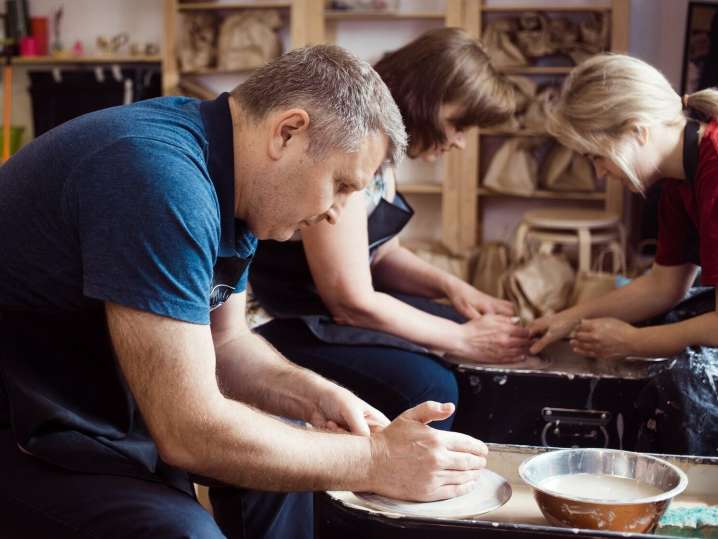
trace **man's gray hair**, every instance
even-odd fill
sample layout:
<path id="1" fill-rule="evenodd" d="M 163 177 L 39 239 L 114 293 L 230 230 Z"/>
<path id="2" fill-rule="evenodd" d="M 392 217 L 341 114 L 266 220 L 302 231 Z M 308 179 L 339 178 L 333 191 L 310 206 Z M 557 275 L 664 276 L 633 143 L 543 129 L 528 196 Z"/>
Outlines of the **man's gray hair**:
<path id="1" fill-rule="evenodd" d="M 397 165 L 403 157 L 406 149 L 407 137 L 400 112 L 386 85 L 370 65 L 339 46 L 320 45 L 292 50 L 254 72 L 248 79 L 233 90 L 232 94 L 242 105 L 248 115 L 256 120 L 262 120 L 271 111 L 282 108 L 301 107 L 310 115 L 310 154 L 317 159 L 325 157 L 332 151 L 357 152 L 362 142 L 370 132 L 384 133 L 389 139 L 387 158 Z"/>

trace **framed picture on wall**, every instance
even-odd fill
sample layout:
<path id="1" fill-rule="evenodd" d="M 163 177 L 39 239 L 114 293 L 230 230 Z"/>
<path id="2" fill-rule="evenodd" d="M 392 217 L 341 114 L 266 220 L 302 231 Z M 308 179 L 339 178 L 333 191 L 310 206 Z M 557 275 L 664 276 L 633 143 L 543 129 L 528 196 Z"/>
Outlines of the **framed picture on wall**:
<path id="1" fill-rule="evenodd" d="M 685 38 L 682 72 L 681 90 L 683 94 L 690 93 L 708 87 L 718 86 L 718 1 L 689 1 Z"/>

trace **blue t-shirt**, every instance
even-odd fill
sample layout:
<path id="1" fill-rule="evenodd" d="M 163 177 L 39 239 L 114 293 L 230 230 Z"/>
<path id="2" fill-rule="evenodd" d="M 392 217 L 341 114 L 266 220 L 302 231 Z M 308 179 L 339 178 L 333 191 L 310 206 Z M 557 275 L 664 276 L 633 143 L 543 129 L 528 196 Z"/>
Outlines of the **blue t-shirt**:
<path id="1" fill-rule="evenodd" d="M 226 94 L 206 103 L 184 97 L 165 97 L 87 114 L 50 131 L 25 147 L 0 169 L 0 305 L 62 311 L 82 309 L 89 302 L 108 301 L 189 322 L 207 324 L 210 310 L 227 298 L 227 292 L 245 290 L 247 278 L 246 263 L 237 267 L 237 261 L 250 259 L 256 247 L 256 239 L 234 215 L 234 166 L 231 119 Z M 239 281 L 232 268 L 244 270 Z"/>

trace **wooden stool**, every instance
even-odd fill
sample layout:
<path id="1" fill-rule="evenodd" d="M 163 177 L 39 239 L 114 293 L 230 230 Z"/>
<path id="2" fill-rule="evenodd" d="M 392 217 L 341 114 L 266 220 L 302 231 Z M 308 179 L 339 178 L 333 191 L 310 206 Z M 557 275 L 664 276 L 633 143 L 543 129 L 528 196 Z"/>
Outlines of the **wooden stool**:
<path id="1" fill-rule="evenodd" d="M 589 271 L 591 267 L 591 247 L 598 244 L 618 245 L 622 253 L 625 253 L 626 241 L 626 233 L 618 215 L 604 211 L 584 209 L 569 209 L 551 208 L 526 212 L 517 230 L 514 248 L 515 259 L 522 259 L 525 255 L 528 242 L 533 240 L 540 241 L 540 252 L 551 252 L 556 244 L 578 245 L 578 271 Z"/>

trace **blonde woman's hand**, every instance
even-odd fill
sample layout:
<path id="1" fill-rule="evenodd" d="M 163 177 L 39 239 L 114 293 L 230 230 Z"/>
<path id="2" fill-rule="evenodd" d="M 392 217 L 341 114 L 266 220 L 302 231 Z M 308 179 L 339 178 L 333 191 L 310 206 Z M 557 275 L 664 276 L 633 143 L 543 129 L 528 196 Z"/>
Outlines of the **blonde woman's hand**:
<path id="1" fill-rule="evenodd" d="M 485 315 L 478 318 L 472 319 L 460 326 L 460 332 L 461 336 L 456 350 L 451 351 L 452 355 L 477 363 L 508 363 L 521 361 L 525 359 L 530 345 L 529 331 L 518 323 L 518 319 L 500 315 Z"/>
<path id="2" fill-rule="evenodd" d="M 539 338 L 532 345 L 529 352 L 534 355 L 539 354 L 547 346 L 570 335 L 578 325 L 579 321 L 563 313 L 548 315 L 538 319 L 529 324 L 528 328 L 530 333 L 531 338 Z"/>
<path id="3" fill-rule="evenodd" d="M 635 345 L 638 341 L 638 329 L 620 320 L 613 318 L 601 318 L 589 320 L 582 320 L 574 332 L 570 344 L 575 353 L 604 360 L 617 360 L 636 354 Z"/>
<path id="4" fill-rule="evenodd" d="M 467 319 L 479 318 L 483 314 L 497 314 L 507 316 L 513 316 L 515 313 L 514 308 L 511 302 L 499 299 L 491 296 L 480 291 L 466 282 L 456 279 L 451 282 L 446 288 L 445 292 L 447 297 L 456 311 Z"/>

